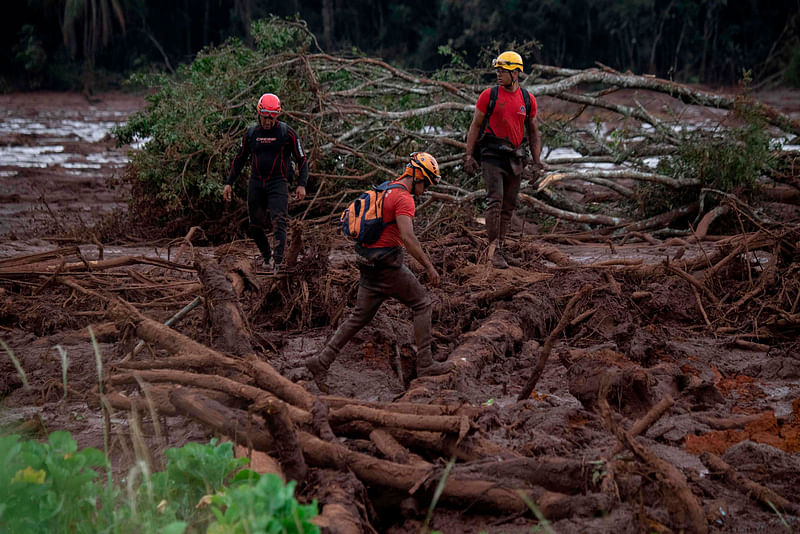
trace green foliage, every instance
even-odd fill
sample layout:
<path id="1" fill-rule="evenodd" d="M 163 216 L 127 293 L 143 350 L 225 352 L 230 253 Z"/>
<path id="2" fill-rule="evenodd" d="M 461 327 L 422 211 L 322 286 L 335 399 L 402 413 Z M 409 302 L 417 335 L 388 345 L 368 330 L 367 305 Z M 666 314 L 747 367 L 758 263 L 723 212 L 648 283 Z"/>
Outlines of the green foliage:
<path id="1" fill-rule="evenodd" d="M 245 129 L 255 123 L 254 104 L 263 92 L 278 93 L 288 123 L 297 130 L 318 174 L 360 174 L 396 168 L 397 161 L 416 149 L 430 149 L 418 140 L 435 138 L 440 131 L 466 131 L 472 113 L 445 111 L 392 119 L 388 132 L 368 114 L 408 110 L 432 105 L 441 99 L 442 89 L 402 92 L 379 81 L 387 72 L 369 61 L 346 66 L 341 61 L 303 55 L 314 40 L 301 23 L 272 18 L 252 23 L 253 49 L 236 40 L 204 51 L 189 65 L 180 68 L 174 76 L 136 76 L 131 83 L 147 83 L 155 90 L 147 99 L 146 109 L 130 118 L 128 123 L 114 131 L 120 144 L 146 138 L 144 149 L 133 154 L 125 176 L 132 184 L 131 214 L 139 220 L 174 225 L 174 233 L 183 234 L 191 224 L 203 224 L 207 238 L 215 238 L 208 221 L 218 220 L 224 212 L 221 191 Z M 350 130 L 359 132 L 346 142 L 357 148 L 357 152 L 330 148 L 332 142 Z M 438 76 L 449 81 L 470 81 L 470 75 L 457 65 Z M 242 176 L 233 187 L 238 197 L 245 197 Z M 320 88 L 322 94 L 345 93 L 333 103 L 318 94 Z M 346 112 L 352 105 L 366 111 L 364 116 Z M 379 160 L 366 161 L 364 154 L 379 155 Z M 454 64 L 461 65 L 453 51 Z M 348 186 L 338 182 L 333 188 Z"/>
<path id="2" fill-rule="evenodd" d="M 77 444 L 68 432 L 53 432 L 45 443 L 22 441 L 18 435 L 0 436 L 0 532 L 94 533 L 101 531 L 121 534 L 158 532 L 165 534 L 182 534 L 186 532 L 226 532 L 315 533 L 320 531 L 308 521 L 317 514 L 316 502 L 302 507 L 293 497 L 295 483 L 284 485 L 276 475 L 260 475 L 248 470 L 238 471 L 248 460 L 233 458 L 232 443 L 217 444 L 215 440 L 206 445 L 190 443 L 181 448 L 167 450 L 168 463 L 166 471 L 150 475 L 145 462 L 138 462 L 128 475 L 126 492 L 111 484 L 98 483 L 99 473 L 93 468 L 109 468 L 109 462 L 102 452 L 93 448 L 78 450 Z"/>
<path id="3" fill-rule="evenodd" d="M 733 192 L 745 199 L 755 193 L 757 178 L 771 167 L 774 161 L 770 145 L 770 137 L 764 117 L 755 101 L 751 99 L 746 90 L 736 103 L 734 117 L 740 124 L 732 128 L 701 129 L 684 132 L 676 155 L 659 161 L 658 172 L 679 179 L 699 179 L 701 185 L 694 187 L 686 187 L 677 192 L 664 186 L 642 186 L 638 192 L 640 211 L 646 215 L 655 215 L 698 199 L 701 195 L 701 189 L 713 189 L 725 192 Z M 714 202 L 710 200 L 705 203 L 705 208 L 713 207 Z"/>
<path id="4" fill-rule="evenodd" d="M 212 508 L 216 521 L 210 524 L 207 532 L 211 534 L 260 532 L 267 533 L 317 533 L 320 529 L 308 521 L 318 514 L 316 502 L 303 506 L 299 505 L 293 496 L 296 483 L 292 481 L 285 485 L 277 475 L 267 474 L 259 477 L 254 484 L 244 484 L 232 487 L 224 492 L 211 497 Z"/>
<path id="5" fill-rule="evenodd" d="M 94 481 L 98 475 L 93 467 L 108 467 L 108 461 L 102 452 L 91 447 L 78 452 L 76 443 L 68 432 L 53 432 L 45 444 L 34 441 L 20 441 L 17 435 L 0 437 L 0 531 L 11 532 L 94 532 L 99 516 L 98 505 L 106 491 Z"/>
<path id="6" fill-rule="evenodd" d="M 237 459 L 233 457 L 233 445 L 229 442 L 219 444 L 213 439 L 207 444 L 189 443 L 178 449 L 173 448 L 166 451 L 168 462 L 166 471 L 153 475 L 153 492 L 159 500 L 166 499 L 178 517 L 186 519 L 192 515 L 197 504 L 203 496 L 215 493 L 223 487 L 230 475 L 242 467 L 247 463 L 247 459 Z"/>
<path id="7" fill-rule="evenodd" d="M 283 109 L 292 109 L 298 102 L 286 69 L 271 70 L 265 66 L 275 60 L 279 54 L 303 49 L 308 46 L 309 38 L 299 25 L 272 19 L 254 22 L 252 30 L 257 45 L 254 50 L 233 39 L 221 47 L 202 50 L 190 65 L 182 65 L 175 75 L 134 75 L 131 84 L 154 86 L 155 92 L 147 97 L 147 109 L 132 116 L 127 123 L 113 131 L 119 143 L 129 143 L 136 140 L 147 140 L 143 150 L 133 153 L 126 179 L 133 183 L 132 212 L 140 218 L 163 223 L 185 216 L 196 222 L 207 218 L 209 214 L 221 211 L 221 195 L 222 185 L 245 130 L 255 120 L 254 107 L 258 97 L 266 91 L 281 94 Z"/>
<path id="8" fill-rule="evenodd" d="M 284 23 L 279 17 L 272 16 L 266 19 L 256 20 L 251 27 L 251 34 L 257 44 L 257 49 L 266 56 L 282 53 L 291 50 L 299 51 L 306 50 L 310 47 L 312 41 L 311 36 L 300 24 L 293 25 Z"/>

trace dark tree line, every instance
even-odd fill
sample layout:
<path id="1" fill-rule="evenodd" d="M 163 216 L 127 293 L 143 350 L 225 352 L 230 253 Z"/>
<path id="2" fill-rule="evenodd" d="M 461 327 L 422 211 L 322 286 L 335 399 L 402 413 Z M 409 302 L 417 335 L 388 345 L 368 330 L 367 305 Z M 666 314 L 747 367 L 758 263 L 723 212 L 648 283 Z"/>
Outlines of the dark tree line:
<path id="1" fill-rule="evenodd" d="M 741 78 L 743 69 L 750 70 L 756 84 L 800 82 L 800 0 L 566 0 L 523 2 L 519 0 L 410 0 L 403 2 L 387 0 L 157 0 L 26 0 L 4 14 L 0 21 L 0 44 L 7 53 L 0 56 L 0 90 L 47 88 L 71 89 L 120 80 L 121 75 L 137 70 L 173 70 L 178 64 L 188 62 L 203 47 L 219 44 L 232 37 L 248 41 L 251 21 L 269 16 L 296 17 L 306 22 L 325 51 L 337 53 L 362 53 L 383 58 L 404 67 L 431 71 L 455 60 L 478 66 L 500 48 L 519 47 L 529 62 L 584 69 L 598 62 L 620 71 L 648 74 L 688 82 L 731 83 Z"/>

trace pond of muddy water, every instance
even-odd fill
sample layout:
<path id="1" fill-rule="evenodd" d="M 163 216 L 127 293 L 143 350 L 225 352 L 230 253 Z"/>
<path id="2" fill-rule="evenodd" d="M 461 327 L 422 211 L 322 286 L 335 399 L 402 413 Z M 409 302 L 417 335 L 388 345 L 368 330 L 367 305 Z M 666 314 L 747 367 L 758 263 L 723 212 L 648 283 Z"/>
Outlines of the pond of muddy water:
<path id="1" fill-rule="evenodd" d="M 128 191 L 115 179 L 128 160 L 129 146 L 116 147 L 110 133 L 113 127 L 125 122 L 131 113 L 144 108 L 144 98 L 137 96 L 117 93 L 101 95 L 90 102 L 80 94 L 39 92 L 0 95 L 0 237 L 46 236 L 55 234 L 65 228 L 94 224 L 104 215 L 116 209 L 125 209 Z"/>

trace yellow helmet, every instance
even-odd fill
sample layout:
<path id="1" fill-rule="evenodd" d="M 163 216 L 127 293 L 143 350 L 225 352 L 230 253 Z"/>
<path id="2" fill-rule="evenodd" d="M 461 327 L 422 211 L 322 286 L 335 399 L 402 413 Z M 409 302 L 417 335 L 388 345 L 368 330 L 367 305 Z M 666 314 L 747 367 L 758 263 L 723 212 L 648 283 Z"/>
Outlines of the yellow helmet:
<path id="1" fill-rule="evenodd" d="M 497 58 L 492 60 L 492 68 L 502 68 L 511 71 L 518 69 L 523 73 L 523 62 L 521 56 L 517 53 L 513 51 L 506 51 L 499 54 Z"/>
<path id="2" fill-rule="evenodd" d="M 410 160 L 407 165 L 413 172 L 414 181 L 423 181 L 426 188 L 437 184 L 441 177 L 438 164 L 435 158 L 430 154 L 426 152 L 415 152 L 410 155 Z M 417 180 L 416 175 L 416 170 L 421 170 L 422 180 Z"/>

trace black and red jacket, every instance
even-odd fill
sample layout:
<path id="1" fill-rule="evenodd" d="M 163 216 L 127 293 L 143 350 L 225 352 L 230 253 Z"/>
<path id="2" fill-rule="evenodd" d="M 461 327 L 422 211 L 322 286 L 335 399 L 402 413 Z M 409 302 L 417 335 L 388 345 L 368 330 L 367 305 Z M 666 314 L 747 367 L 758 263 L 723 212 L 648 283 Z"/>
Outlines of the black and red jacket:
<path id="1" fill-rule="evenodd" d="M 278 179 L 288 182 L 293 178 L 293 169 L 289 162 L 290 157 L 294 158 L 298 171 L 297 185 L 305 187 L 308 176 L 308 163 L 306 154 L 302 147 L 297 133 L 285 123 L 277 122 L 274 127 L 268 130 L 263 129 L 259 124 L 248 129 L 243 138 L 240 150 L 233 160 L 226 184 L 231 185 L 241 171 L 249 156 L 251 164 L 251 179 L 260 181 L 264 183 L 270 180 Z"/>

